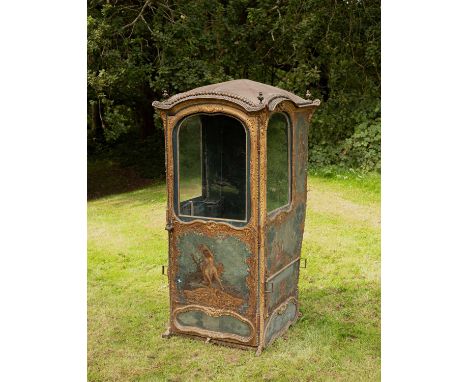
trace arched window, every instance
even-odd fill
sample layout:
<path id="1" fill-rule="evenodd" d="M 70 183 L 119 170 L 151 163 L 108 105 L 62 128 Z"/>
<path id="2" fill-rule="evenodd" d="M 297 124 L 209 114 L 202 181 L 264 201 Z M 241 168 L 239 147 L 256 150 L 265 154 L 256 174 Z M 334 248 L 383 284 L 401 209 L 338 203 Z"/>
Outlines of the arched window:
<path id="1" fill-rule="evenodd" d="M 291 189 L 290 140 L 290 125 L 288 117 L 283 113 L 275 113 L 270 117 L 267 130 L 267 211 L 270 212 L 289 204 L 291 199 Z"/>
<path id="2" fill-rule="evenodd" d="M 187 219 L 199 217 L 247 222 L 247 139 L 246 130 L 241 122 L 235 118 L 222 114 L 209 115 L 205 114 L 195 114 L 184 119 L 179 125 L 176 133 L 177 157 L 175 161 L 177 168 L 174 206 L 177 214 L 182 218 Z"/>

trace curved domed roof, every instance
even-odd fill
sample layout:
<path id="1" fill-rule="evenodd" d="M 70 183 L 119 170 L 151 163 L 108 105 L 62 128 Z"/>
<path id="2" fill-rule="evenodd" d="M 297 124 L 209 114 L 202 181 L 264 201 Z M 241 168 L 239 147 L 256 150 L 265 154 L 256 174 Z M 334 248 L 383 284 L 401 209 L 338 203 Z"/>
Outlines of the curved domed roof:
<path id="1" fill-rule="evenodd" d="M 259 111 L 267 106 L 271 111 L 282 101 L 287 100 L 292 101 L 297 107 L 302 108 L 311 107 L 320 105 L 320 100 L 306 100 L 292 93 L 279 88 L 246 79 L 240 79 L 199 87 L 186 92 L 177 94 L 163 101 L 154 101 L 152 104 L 156 109 L 167 110 L 181 102 L 196 99 L 221 99 L 230 101 L 241 106 L 247 111 Z"/>

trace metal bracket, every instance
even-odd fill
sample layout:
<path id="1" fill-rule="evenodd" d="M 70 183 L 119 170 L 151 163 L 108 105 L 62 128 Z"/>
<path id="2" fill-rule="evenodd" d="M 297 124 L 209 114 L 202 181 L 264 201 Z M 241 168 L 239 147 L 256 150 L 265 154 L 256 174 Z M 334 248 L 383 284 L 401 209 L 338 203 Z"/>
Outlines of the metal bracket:
<path id="1" fill-rule="evenodd" d="M 302 258 L 299 260 L 304 260 L 304 266 L 301 266 L 301 268 L 305 268 L 303 269 L 307 268 L 307 258 Z"/>
<path id="2" fill-rule="evenodd" d="M 264 293 L 272 293 L 273 291 L 273 284 L 274 286 L 273 282 L 266 282 L 265 285 L 265 289 Z M 266 287 L 268 283 L 269 284 L 271 285 L 271 289 L 269 290 L 268 291 Z"/>
<path id="3" fill-rule="evenodd" d="M 165 226 L 165 230 L 168 230 L 166 231 L 171 232 L 173 229 L 174 228 L 172 224 L 168 224 Z"/>

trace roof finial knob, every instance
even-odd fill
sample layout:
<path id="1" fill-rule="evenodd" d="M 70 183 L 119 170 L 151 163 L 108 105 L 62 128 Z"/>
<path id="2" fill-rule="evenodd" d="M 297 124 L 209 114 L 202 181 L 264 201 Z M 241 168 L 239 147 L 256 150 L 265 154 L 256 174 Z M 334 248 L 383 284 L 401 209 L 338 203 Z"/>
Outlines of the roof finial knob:
<path id="1" fill-rule="evenodd" d="M 308 90 L 310 89 L 307 89 L 306 94 L 306 99 L 310 99 L 311 95 L 310 91 Z"/>
<path id="2" fill-rule="evenodd" d="M 167 99 L 169 94 L 168 95 L 168 91 L 165 89 L 164 89 L 162 94 L 163 98 L 163 99 Z"/>
<path id="3" fill-rule="evenodd" d="M 257 99 L 258 98 L 260 102 L 261 104 L 264 98 L 263 95 L 263 92 L 259 92 Z"/>

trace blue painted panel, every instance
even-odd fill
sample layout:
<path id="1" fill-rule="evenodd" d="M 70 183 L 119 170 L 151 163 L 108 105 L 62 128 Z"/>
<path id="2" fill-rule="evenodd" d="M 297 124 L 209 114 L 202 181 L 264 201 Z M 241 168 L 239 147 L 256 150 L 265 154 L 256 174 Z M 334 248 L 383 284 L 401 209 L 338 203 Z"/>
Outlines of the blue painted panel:
<path id="1" fill-rule="evenodd" d="M 269 223 L 267 227 L 267 273 L 270 275 L 276 272 L 296 258 L 300 257 L 302 243 L 303 229 L 306 208 L 304 203 L 299 203 L 280 224 Z"/>
<path id="2" fill-rule="evenodd" d="M 287 305 L 284 311 L 280 313 L 276 312 L 272 315 L 267 325 L 265 335 L 265 343 L 267 344 L 283 330 L 292 322 L 293 322 L 297 314 L 297 308 L 296 304 L 291 300 Z"/>
<path id="3" fill-rule="evenodd" d="M 224 315 L 217 317 L 213 317 L 202 311 L 196 310 L 192 310 L 176 314 L 176 319 L 181 326 L 194 327 L 215 332 L 235 334 L 244 337 L 250 337 L 252 333 L 249 325 L 237 318 L 230 315 Z"/>
<path id="4" fill-rule="evenodd" d="M 295 293 L 298 281 L 299 271 L 299 261 L 286 268 L 271 280 L 273 292 L 266 294 L 267 302 L 268 312 L 272 312 L 279 304 L 287 299 L 287 298 L 295 295 Z"/>

